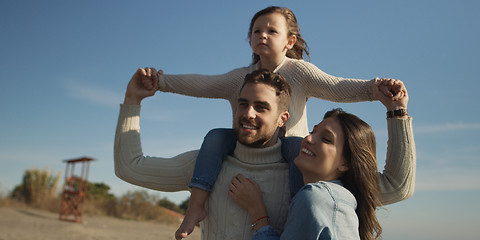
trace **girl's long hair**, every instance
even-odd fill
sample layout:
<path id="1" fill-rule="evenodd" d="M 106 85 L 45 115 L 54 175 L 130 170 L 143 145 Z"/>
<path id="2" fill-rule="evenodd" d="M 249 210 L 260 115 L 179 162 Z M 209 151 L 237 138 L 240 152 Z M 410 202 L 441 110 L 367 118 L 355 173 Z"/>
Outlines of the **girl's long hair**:
<path id="1" fill-rule="evenodd" d="M 288 50 L 286 56 L 291 58 L 298 59 L 304 59 L 304 54 L 309 58 L 309 54 L 308 47 L 306 41 L 302 38 L 297 20 L 294 14 L 291 10 L 287 8 L 283 8 L 275 6 L 271 6 L 261 10 L 255 14 L 251 21 L 248 34 L 249 43 L 251 44 L 252 29 L 255 22 L 259 17 L 266 14 L 277 13 L 282 14 L 285 18 L 287 23 L 289 36 L 296 35 L 297 40 L 292 49 Z M 261 59 L 257 54 L 253 53 L 253 64 L 257 63 Z"/>
<path id="2" fill-rule="evenodd" d="M 359 227 L 360 239 L 365 240 L 378 239 L 383 231 L 376 216 L 375 208 L 381 205 L 379 194 L 378 184 L 379 178 L 376 159 L 376 142 L 374 133 L 371 127 L 357 116 L 345 112 L 341 109 L 335 109 L 326 113 L 324 118 L 328 118 L 332 117 L 337 119 L 342 127 L 344 133 L 345 139 L 343 154 L 347 162 L 349 169 L 341 178 L 343 184 L 355 197 L 357 201 L 357 206 L 356 213 L 359 219 Z"/>

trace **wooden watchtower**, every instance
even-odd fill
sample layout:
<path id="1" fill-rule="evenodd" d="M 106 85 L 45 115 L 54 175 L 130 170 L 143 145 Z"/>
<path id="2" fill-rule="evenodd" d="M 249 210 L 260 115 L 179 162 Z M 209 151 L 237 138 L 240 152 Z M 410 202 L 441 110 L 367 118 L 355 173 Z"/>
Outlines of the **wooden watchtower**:
<path id="1" fill-rule="evenodd" d="M 61 198 L 61 206 L 59 218 L 60 220 L 78 222 L 82 222 L 83 210 L 83 206 L 85 199 L 87 190 L 88 180 L 89 166 L 90 162 L 94 160 L 93 158 L 85 157 L 69 160 L 63 160 L 67 163 L 65 174 L 65 180 L 64 187 Z M 81 163 L 81 173 L 78 175 L 75 174 L 75 164 Z"/>

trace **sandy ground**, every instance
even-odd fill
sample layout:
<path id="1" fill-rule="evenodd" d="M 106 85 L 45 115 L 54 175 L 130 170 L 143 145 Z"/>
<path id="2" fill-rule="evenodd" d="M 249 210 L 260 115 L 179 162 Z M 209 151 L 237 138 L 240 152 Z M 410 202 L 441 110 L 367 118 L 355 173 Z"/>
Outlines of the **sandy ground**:
<path id="1" fill-rule="evenodd" d="M 49 240 L 77 240 L 85 240 L 96 239 L 101 240 L 146 239 L 158 240 L 167 239 L 174 239 L 174 232 L 178 226 L 170 226 L 152 222 L 132 221 L 100 216 L 84 216 L 84 223 L 75 223 L 62 221 L 58 220 L 58 214 L 34 209 L 29 209 L 9 207 L 0 207 L 0 240 L 18 240 L 22 239 Z M 185 240 L 200 240 L 200 229 L 198 228 Z"/>

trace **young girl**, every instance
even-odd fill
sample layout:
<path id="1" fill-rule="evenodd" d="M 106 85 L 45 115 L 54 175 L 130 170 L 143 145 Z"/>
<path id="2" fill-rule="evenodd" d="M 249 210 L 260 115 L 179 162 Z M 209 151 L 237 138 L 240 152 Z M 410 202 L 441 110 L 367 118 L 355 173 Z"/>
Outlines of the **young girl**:
<path id="1" fill-rule="evenodd" d="M 221 75 L 171 75 L 155 74 L 155 69 L 148 69 L 143 81 L 146 88 L 157 88 L 161 91 L 169 92 L 198 97 L 227 99 L 231 103 L 232 113 L 236 112 L 236 103 L 241 85 L 246 74 L 258 69 L 265 69 L 282 74 L 290 84 L 293 90 L 289 111 L 291 116 L 285 127 L 283 136 L 306 136 L 308 132 L 306 113 L 306 101 L 311 97 L 337 102 L 354 102 L 375 100 L 372 92 L 376 79 L 371 81 L 335 77 L 325 73 L 312 64 L 303 60 L 304 55 L 308 56 L 307 45 L 300 33 L 296 17 L 290 9 L 277 7 L 268 7 L 255 14 L 251 21 L 248 36 L 253 53 L 253 64 L 247 67 L 239 68 Z M 177 240 L 183 238 L 193 231 L 195 225 L 206 216 L 204 204 L 208 196 L 208 192 L 211 191 L 225 155 L 233 151 L 236 143 L 236 137 L 232 130 L 215 130 L 207 134 L 198 157 L 195 171 L 191 181 L 192 192 L 188 210 L 182 224 L 176 233 Z M 403 85 L 400 81 L 390 79 L 382 82 L 381 87 L 382 93 L 394 99 L 402 98 Z M 404 199 L 405 193 L 396 194 L 384 197 L 386 204 Z M 398 191 L 405 191 L 410 186 L 402 186 Z M 224 148 L 218 148 L 217 143 L 224 143 Z M 293 189 L 301 184 L 291 183 Z M 287 145 L 282 149 L 296 149 Z M 296 155 L 293 153 L 285 152 L 286 155 Z"/>
<path id="2" fill-rule="evenodd" d="M 354 115 L 346 113 L 339 109 L 335 109 L 325 114 L 324 120 L 314 127 L 312 133 L 303 140 L 300 154 L 295 159 L 295 163 L 302 172 L 305 185 L 292 200 L 284 230 L 281 236 L 268 223 L 268 215 L 262 199 L 262 192 L 254 180 L 239 175 L 232 180 L 229 194 L 238 204 L 246 209 L 250 214 L 255 232 L 251 239 L 358 239 L 367 240 L 379 238 L 382 230 L 375 213 L 375 208 L 381 204 L 379 197 L 375 139 L 373 131 L 369 125 Z"/>

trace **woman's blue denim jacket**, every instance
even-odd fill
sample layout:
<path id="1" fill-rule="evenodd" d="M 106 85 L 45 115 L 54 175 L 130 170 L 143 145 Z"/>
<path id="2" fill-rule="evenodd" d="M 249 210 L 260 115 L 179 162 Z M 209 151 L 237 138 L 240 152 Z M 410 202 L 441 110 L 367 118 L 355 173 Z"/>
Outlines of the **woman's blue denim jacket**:
<path id="1" fill-rule="evenodd" d="M 279 235 L 272 226 L 266 226 L 255 232 L 252 237 L 253 240 L 294 239 L 355 239 L 359 239 L 358 224 L 358 219 L 355 212 L 356 206 L 356 201 L 354 197 L 348 190 L 344 188 L 339 180 L 327 182 L 322 181 L 306 185 L 296 194 L 291 203 L 287 220 L 283 233 Z"/>

